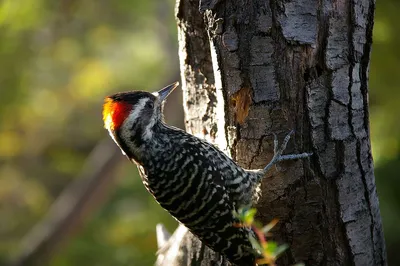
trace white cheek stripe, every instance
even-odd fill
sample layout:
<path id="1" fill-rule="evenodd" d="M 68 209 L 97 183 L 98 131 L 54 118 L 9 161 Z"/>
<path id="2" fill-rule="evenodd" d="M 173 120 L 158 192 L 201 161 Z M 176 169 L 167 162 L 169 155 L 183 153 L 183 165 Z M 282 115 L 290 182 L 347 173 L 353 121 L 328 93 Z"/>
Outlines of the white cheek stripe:
<path id="1" fill-rule="evenodd" d="M 130 123 L 132 126 L 133 124 L 133 122 L 136 121 L 139 116 L 141 112 L 144 108 L 146 104 L 150 99 L 146 97 L 139 100 L 137 104 L 133 106 L 133 109 L 124 123 Z"/>
<path id="2" fill-rule="evenodd" d="M 131 141 L 130 138 L 132 134 L 131 129 L 133 125 L 136 121 L 141 113 L 141 112 L 145 107 L 146 103 L 150 99 L 146 97 L 139 100 L 137 104 L 133 106 L 133 110 L 131 112 L 125 120 L 121 127 L 121 136 L 124 140 L 126 143 L 128 147 L 134 147 L 134 145 Z"/>

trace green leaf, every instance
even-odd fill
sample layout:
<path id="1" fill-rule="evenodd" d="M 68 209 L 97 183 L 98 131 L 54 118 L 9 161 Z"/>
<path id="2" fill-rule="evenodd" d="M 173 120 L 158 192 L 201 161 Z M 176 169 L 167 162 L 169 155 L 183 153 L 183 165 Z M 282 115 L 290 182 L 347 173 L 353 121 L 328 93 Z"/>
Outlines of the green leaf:
<path id="1" fill-rule="evenodd" d="M 244 215 L 244 222 L 247 224 L 252 224 L 254 220 L 254 217 L 257 211 L 255 208 L 254 208 L 247 210 Z"/>
<path id="2" fill-rule="evenodd" d="M 269 241 L 267 246 L 265 250 L 267 252 L 271 254 L 275 254 L 278 247 L 277 243 L 272 241 Z"/>
<path id="3" fill-rule="evenodd" d="M 263 252 L 263 248 L 262 247 L 258 241 L 257 239 L 252 236 L 249 236 L 250 243 L 252 244 L 253 248 L 257 249 L 261 254 Z"/>
<path id="4" fill-rule="evenodd" d="M 277 247 L 276 248 L 274 253 L 276 257 L 280 256 L 287 248 L 288 250 L 288 245 L 284 244 L 282 245 L 281 245 Z"/>
<path id="5" fill-rule="evenodd" d="M 277 224 L 278 220 L 275 219 L 273 220 L 268 224 L 262 228 L 262 232 L 265 234 L 266 234 Z"/>

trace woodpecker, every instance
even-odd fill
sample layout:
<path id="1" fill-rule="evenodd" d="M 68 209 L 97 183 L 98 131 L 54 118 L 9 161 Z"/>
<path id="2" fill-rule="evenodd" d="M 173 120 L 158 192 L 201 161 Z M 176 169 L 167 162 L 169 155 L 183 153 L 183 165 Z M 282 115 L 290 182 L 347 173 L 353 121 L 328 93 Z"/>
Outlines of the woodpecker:
<path id="1" fill-rule="evenodd" d="M 240 207 L 251 205 L 260 181 L 275 163 L 285 160 L 305 158 L 312 154 L 307 153 L 288 155 L 281 155 L 291 137 L 289 133 L 279 148 L 276 136 L 274 142 L 274 157 L 264 169 L 256 170 L 245 170 L 215 146 L 180 129 L 165 124 L 162 112 L 164 102 L 167 97 L 180 83 L 176 82 L 156 92 L 135 91 L 116 93 L 105 98 L 103 109 L 103 115 L 104 125 L 111 137 L 130 161 L 136 163 L 144 186 L 160 205 L 176 219 L 183 224 L 207 246 L 225 256 L 232 264 L 241 266 L 248 265 L 254 265 L 257 253 L 250 242 L 249 237 L 254 234 L 249 228 L 237 226 L 240 222 L 234 214 Z"/>

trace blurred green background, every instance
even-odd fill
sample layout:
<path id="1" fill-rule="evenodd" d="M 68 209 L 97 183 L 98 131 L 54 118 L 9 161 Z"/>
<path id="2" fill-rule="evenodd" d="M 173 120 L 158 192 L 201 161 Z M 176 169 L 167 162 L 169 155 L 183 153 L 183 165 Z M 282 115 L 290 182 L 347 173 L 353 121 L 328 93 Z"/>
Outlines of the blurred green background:
<path id="1" fill-rule="evenodd" d="M 174 1 L 155 0 L 151 1 L 127 0 L 114 1 L 38 0 L 2 0 L 0 7 L 0 266 L 19 254 L 20 241 L 43 216 L 51 204 L 68 184 L 77 178 L 89 154 L 99 142 L 108 136 L 102 127 L 101 106 L 103 97 L 118 90 L 151 88 L 156 89 L 178 79 L 177 37 L 174 16 Z M 81 265 L 153 265 L 155 258 L 156 245 L 155 225 L 162 221 L 171 232 L 177 224 L 155 202 L 145 190 L 137 176 L 136 168 L 125 160 L 122 156 L 115 174 L 116 179 L 108 193 L 104 193 L 101 208 L 96 208 L 74 237 L 67 241 L 49 263 L 54 266 Z M 372 142 L 376 168 L 376 176 L 390 264 L 400 266 L 400 255 L 396 247 L 400 246 L 400 166 L 400 39 L 400 2 L 396 0 L 378 0 L 377 5 L 374 33 L 374 41 L 370 71 L 370 109 Z M 181 106 L 175 97 L 176 104 L 168 104 L 167 121 L 182 128 Z"/>

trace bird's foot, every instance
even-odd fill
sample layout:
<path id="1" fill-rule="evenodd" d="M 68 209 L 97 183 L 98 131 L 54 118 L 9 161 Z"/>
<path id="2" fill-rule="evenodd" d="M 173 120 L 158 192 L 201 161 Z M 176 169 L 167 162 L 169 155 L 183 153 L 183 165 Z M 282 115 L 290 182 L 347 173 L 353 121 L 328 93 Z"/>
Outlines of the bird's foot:
<path id="1" fill-rule="evenodd" d="M 282 155 L 282 154 L 286 148 L 291 136 L 294 132 L 294 130 L 291 130 L 286 136 L 283 141 L 283 143 L 279 146 L 278 138 L 277 137 L 275 133 L 274 136 L 274 155 L 270 162 L 267 165 L 263 170 L 264 174 L 265 173 L 274 165 L 282 161 L 289 160 L 302 159 L 310 157 L 313 154 L 311 153 L 292 154 Z"/>

